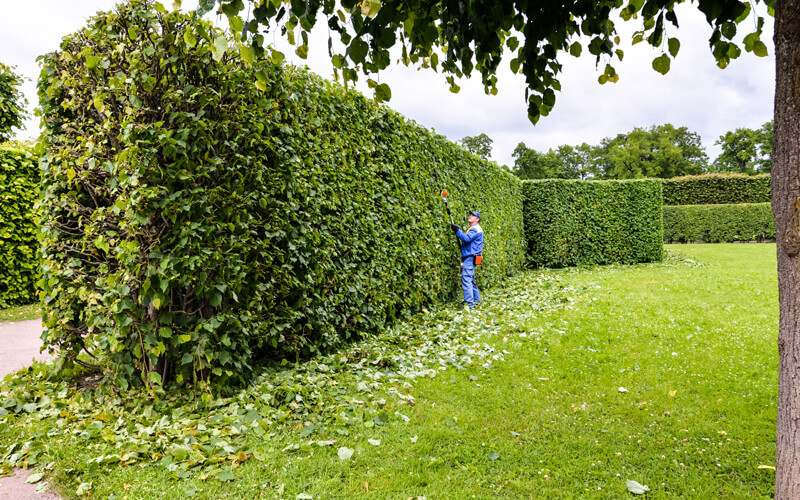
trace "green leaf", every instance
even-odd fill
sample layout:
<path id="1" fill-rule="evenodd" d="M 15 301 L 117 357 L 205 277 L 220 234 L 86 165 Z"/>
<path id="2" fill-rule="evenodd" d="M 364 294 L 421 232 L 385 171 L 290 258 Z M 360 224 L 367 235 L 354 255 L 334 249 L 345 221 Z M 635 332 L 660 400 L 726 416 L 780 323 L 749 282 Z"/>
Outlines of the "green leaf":
<path id="1" fill-rule="evenodd" d="M 248 66 L 252 66 L 254 62 L 255 58 L 255 52 L 252 46 L 241 44 L 240 43 L 239 48 L 240 54 L 247 67 Z"/>
<path id="2" fill-rule="evenodd" d="M 161 385 L 162 381 L 161 375 L 159 373 L 154 371 L 150 371 L 149 373 L 148 371 L 148 378 L 153 384 L 157 385 Z"/>
<path id="3" fill-rule="evenodd" d="M 487 456 L 490 460 L 495 461 L 499 459 L 499 455 L 498 453 L 494 451 L 491 451 L 487 453 Z"/>
<path id="4" fill-rule="evenodd" d="M 737 25 L 743 21 L 748 18 L 751 12 L 751 5 L 747 2 L 743 2 L 743 11 L 734 21 Z M 768 5 L 773 2 L 766 2 Z M 769 12 L 769 6 L 768 9 Z M 775 14 L 770 14 L 773 15 Z"/>
<path id="5" fill-rule="evenodd" d="M 506 43 L 507 47 L 513 52 L 516 51 L 519 45 L 519 41 L 517 37 L 514 36 L 507 38 Z"/>
<path id="6" fill-rule="evenodd" d="M 191 450 L 190 446 L 186 445 L 181 445 L 175 444 L 170 447 L 168 451 L 169 455 L 173 457 L 176 462 L 181 462 L 186 460 L 189 456 Z"/>
<path id="7" fill-rule="evenodd" d="M 213 307 L 217 307 L 221 305 L 222 301 L 222 295 L 218 292 L 214 292 L 210 299 L 210 303 Z"/>
<path id="8" fill-rule="evenodd" d="M 41 473 L 33 473 L 29 475 L 25 482 L 27 484 L 33 484 L 37 483 L 43 479 L 44 475 L 44 473 L 39 472 Z"/>
<path id="9" fill-rule="evenodd" d="M 676 57 L 679 51 L 680 47 L 680 41 L 676 38 L 669 38 L 668 41 L 668 48 L 670 55 L 674 58 Z"/>
<path id="10" fill-rule="evenodd" d="M 760 40 L 759 33 L 754 32 L 745 36 L 743 40 L 744 46 L 746 51 L 751 53 L 754 49 L 755 43 Z"/>
<path id="11" fill-rule="evenodd" d="M 389 85 L 385 84 L 379 84 L 375 89 L 375 97 L 378 102 L 385 102 L 390 100 L 392 95 Z"/>
<path id="12" fill-rule="evenodd" d="M 380 10 L 381 6 L 380 0 L 363 0 L 360 5 L 361 5 L 361 11 L 364 16 L 371 18 L 375 17 Z"/>
<path id="13" fill-rule="evenodd" d="M 230 472 L 226 471 L 227 472 L 222 472 L 216 476 L 216 480 L 217 479 L 221 481 L 231 481 L 235 480 L 235 476 Z"/>
<path id="14" fill-rule="evenodd" d="M 281 52 L 274 49 L 271 49 L 271 61 L 276 64 L 278 65 L 282 64 L 285 58 L 285 55 Z"/>
<path id="15" fill-rule="evenodd" d="M 224 35 L 220 35 L 215 38 L 214 42 L 211 48 L 212 54 L 213 59 L 218 62 L 221 60 L 228 48 L 227 40 Z"/>
<path id="16" fill-rule="evenodd" d="M 110 247 L 107 241 L 102 236 L 98 236 L 93 242 L 96 247 L 107 252 L 109 251 Z"/>
<path id="17" fill-rule="evenodd" d="M 664 54 L 658 57 L 653 60 L 652 65 L 653 69 L 665 76 L 669 72 L 671 61 L 668 55 Z"/>
<path id="18" fill-rule="evenodd" d="M 184 40 L 187 45 L 191 47 L 195 47 L 197 41 L 195 36 L 190 29 L 187 28 L 184 33 Z"/>
<path id="19" fill-rule="evenodd" d="M 196 10 L 198 16 L 203 16 L 214 8 L 216 0 L 200 0 L 198 6 Z"/>
<path id="20" fill-rule="evenodd" d="M 81 483 L 80 483 L 76 490 L 76 495 L 81 496 L 87 493 L 91 490 L 92 486 L 92 482 L 83 482 Z"/>
<path id="21" fill-rule="evenodd" d="M 172 329 L 168 327 L 161 327 L 159 330 L 159 334 L 161 337 L 170 338 L 172 335 Z"/>
<path id="22" fill-rule="evenodd" d="M 366 55 L 368 51 L 368 44 L 359 38 L 354 38 L 350 44 L 348 50 L 351 60 L 358 64 L 364 63 Z"/>
<path id="23" fill-rule="evenodd" d="M 569 51 L 572 56 L 576 57 L 580 57 L 580 56 L 582 52 L 582 45 L 577 41 L 570 45 Z"/>
<path id="24" fill-rule="evenodd" d="M 761 40 L 757 40 L 759 41 L 754 42 L 753 48 L 753 52 L 756 56 L 761 57 L 768 57 L 768 50 L 765 44 Z"/>
<path id="25" fill-rule="evenodd" d="M 228 15 L 229 26 L 232 33 L 242 33 L 244 26 L 244 22 L 239 15 Z"/>
<path id="26" fill-rule="evenodd" d="M 729 21 L 722 24 L 721 28 L 721 32 L 723 36 L 729 40 L 732 40 L 736 35 L 737 29 L 735 23 Z"/>
<path id="27" fill-rule="evenodd" d="M 635 481 L 627 479 L 626 481 L 626 485 L 630 493 L 638 495 L 644 494 L 651 490 L 646 486 L 641 484 Z"/>

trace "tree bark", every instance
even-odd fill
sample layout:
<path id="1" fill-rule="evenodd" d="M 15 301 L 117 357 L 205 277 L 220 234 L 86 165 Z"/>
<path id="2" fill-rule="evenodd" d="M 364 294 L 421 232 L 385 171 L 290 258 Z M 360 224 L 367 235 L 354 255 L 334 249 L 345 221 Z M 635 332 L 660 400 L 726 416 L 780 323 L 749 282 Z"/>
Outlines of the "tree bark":
<path id="1" fill-rule="evenodd" d="M 776 0 L 775 5 L 775 30 L 776 86 L 774 110 L 775 135 L 772 156 L 772 204 L 776 227 L 778 274 L 780 310 L 778 349 L 779 353 L 779 386 L 776 434 L 776 475 L 775 498 L 781 500 L 800 499 L 800 112 L 800 0 Z"/>

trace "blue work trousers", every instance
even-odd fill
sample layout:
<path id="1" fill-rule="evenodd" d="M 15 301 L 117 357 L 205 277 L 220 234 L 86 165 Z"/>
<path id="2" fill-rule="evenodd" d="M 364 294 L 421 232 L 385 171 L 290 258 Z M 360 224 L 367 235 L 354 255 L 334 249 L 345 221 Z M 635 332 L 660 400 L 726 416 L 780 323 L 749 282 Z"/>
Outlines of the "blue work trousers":
<path id="1" fill-rule="evenodd" d="M 468 307 L 472 308 L 481 301 L 479 290 L 475 281 L 475 271 L 474 256 L 467 256 L 462 262 L 461 270 L 462 272 L 462 286 L 464 298 L 464 302 Z"/>

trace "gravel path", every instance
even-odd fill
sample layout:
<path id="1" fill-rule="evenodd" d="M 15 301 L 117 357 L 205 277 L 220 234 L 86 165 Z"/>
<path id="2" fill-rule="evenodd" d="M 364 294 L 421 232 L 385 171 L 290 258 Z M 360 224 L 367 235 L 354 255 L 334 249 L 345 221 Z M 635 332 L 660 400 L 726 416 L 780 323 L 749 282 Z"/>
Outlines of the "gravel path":
<path id="1" fill-rule="evenodd" d="M 0 378 L 31 364 L 33 359 L 42 360 L 52 358 L 48 354 L 39 352 L 42 344 L 41 337 L 43 329 L 41 320 L 30 320 L 17 322 L 0 323 Z"/>
<path id="2" fill-rule="evenodd" d="M 8 323 L 0 323 L 0 378 L 31 364 L 34 359 L 43 360 L 51 358 L 48 354 L 39 352 L 42 342 L 40 338 L 43 328 L 40 320 L 25 321 Z M 0 500 L 58 500 L 59 497 L 48 490 L 42 494 L 35 493 L 38 484 L 25 484 L 29 472 L 16 468 L 13 476 L 0 478 Z"/>

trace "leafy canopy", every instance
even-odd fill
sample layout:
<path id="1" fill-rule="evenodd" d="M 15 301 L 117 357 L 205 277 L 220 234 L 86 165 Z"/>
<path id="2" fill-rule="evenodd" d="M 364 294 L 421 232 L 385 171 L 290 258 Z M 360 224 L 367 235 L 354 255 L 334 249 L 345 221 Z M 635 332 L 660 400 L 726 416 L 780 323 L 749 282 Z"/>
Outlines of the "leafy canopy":
<path id="1" fill-rule="evenodd" d="M 520 142 L 516 147 L 512 155 L 515 161 L 511 171 L 521 179 L 586 179 L 595 175 L 593 164 L 594 152 L 597 148 L 584 143 L 578 146 L 562 145 L 545 153 L 540 153 Z"/>
<path id="2" fill-rule="evenodd" d="M 750 174 L 771 173 L 771 160 L 773 137 L 773 122 L 769 121 L 756 130 L 745 128 L 737 128 L 736 130 L 727 132 L 716 141 L 715 145 L 721 146 L 722 151 L 712 165 L 713 170 L 719 172 L 734 172 Z"/>
<path id="3" fill-rule="evenodd" d="M 534 123 L 553 108 L 560 85 L 558 77 L 562 67 L 558 57 L 566 52 L 578 58 L 586 48 L 599 64 L 605 62 L 604 72 L 599 78 L 600 83 L 616 82 L 619 78 L 611 62 L 624 56 L 615 27 L 615 19 L 641 21 L 641 28 L 633 34 L 633 43 L 646 42 L 661 51 L 652 64 L 656 71 L 665 74 L 680 50 L 680 40 L 670 36 L 670 30 L 678 28 L 677 0 L 575 0 L 568 2 L 553 2 L 549 0 L 530 0 L 523 2 L 476 0 L 470 2 L 406 0 L 200 0 L 199 13 L 203 14 L 216 8 L 228 18 L 230 27 L 237 35 L 239 51 L 246 61 L 262 53 L 282 61 L 284 55 L 263 45 L 265 38 L 260 28 L 285 36 L 302 59 L 308 56 L 308 33 L 322 17 L 329 30 L 328 52 L 337 78 L 341 75 L 345 83 L 358 80 L 359 73 L 370 77 L 391 65 L 390 48 L 400 48 L 400 63 L 441 71 L 454 93 L 459 90 L 456 79 L 479 73 L 487 93 L 496 94 L 497 70 L 503 57 L 510 57 L 511 71 L 524 75 L 527 85 L 526 96 L 529 118 Z M 751 3 L 738 0 L 699 0 L 698 7 L 705 15 L 712 30 L 708 45 L 721 69 L 741 54 L 741 49 L 734 41 L 740 23 L 751 15 Z M 743 37 L 744 50 L 766 57 L 767 49 L 762 40 L 764 18 L 755 14 L 754 31 Z M 392 96 L 389 87 L 369 78 L 368 82 L 378 100 L 387 100 Z M 764 0 L 770 14 L 774 16 L 774 0 Z M 341 49 L 332 43 L 337 36 Z"/>
<path id="4" fill-rule="evenodd" d="M 664 124 L 645 129 L 637 127 L 630 132 L 603 139 L 600 144 L 595 146 L 584 143 L 578 146 L 562 145 L 545 153 L 541 153 L 529 148 L 523 143 L 518 144 L 512 155 L 515 161 L 512 171 L 521 179 L 586 179 L 590 177 L 608 179 L 630 179 L 648 177 L 668 178 L 685 175 L 701 174 L 708 170 L 708 157 L 702 145 L 700 136 L 684 127 L 676 127 L 670 124 Z"/>
<path id="5" fill-rule="evenodd" d="M 472 153 L 485 158 L 488 158 L 491 154 L 493 140 L 485 133 L 482 133 L 476 136 L 466 136 L 459 141 L 463 147 Z"/>
<path id="6" fill-rule="evenodd" d="M 671 123 L 644 129 L 638 127 L 626 134 L 619 134 L 612 139 L 606 137 L 596 151 L 596 162 L 601 175 L 607 178 L 624 179 L 647 177 L 672 178 L 677 176 L 702 174 L 707 170 L 708 158 L 703 148 L 698 134 L 690 131 L 685 127 L 676 128 Z"/>
<path id="7" fill-rule="evenodd" d="M 22 122 L 26 115 L 24 107 L 27 103 L 19 87 L 23 84 L 23 78 L 15 73 L 10 67 L 0 62 L 0 143 L 4 142 L 10 139 L 12 135 L 11 131 L 22 126 Z"/>

